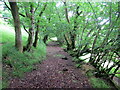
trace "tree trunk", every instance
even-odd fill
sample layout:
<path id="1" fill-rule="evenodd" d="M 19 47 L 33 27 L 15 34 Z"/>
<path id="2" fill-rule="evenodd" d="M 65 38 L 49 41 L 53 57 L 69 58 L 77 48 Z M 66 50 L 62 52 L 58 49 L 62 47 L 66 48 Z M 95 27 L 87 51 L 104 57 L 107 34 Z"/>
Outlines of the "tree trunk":
<path id="1" fill-rule="evenodd" d="M 46 41 L 48 40 L 48 35 L 45 35 L 43 39 L 43 41 L 46 45 Z"/>
<path id="2" fill-rule="evenodd" d="M 20 25 L 20 20 L 18 11 L 18 7 L 16 2 L 10 2 L 10 0 L 9 1 L 9 3 L 11 8 L 11 12 L 14 20 L 15 34 L 15 46 L 21 53 L 23 51 L 22 40 L 21 30 Z"/>
<path id="3" fill-rule="evenodd" d="M 37 47 L 38 38 L 40 26 L 39 27 L 38 23 L 40 23 L 40 20 L 38 20 L 37 23 L 37 29 L 35 35 L 35 40 L 33 44 L 34 47 Z M 47 6 L 47 4 L 45 4 L 41 12 L 40 11 L 39 17 L 41 17 L 43 13 Z"/>
<path id="4" fill-rule="evenodd" d="M 27 45 L 25 49 L 28 51 L 30 51 L 31 48 L 33 44 L 34 36 L 34 9 L 32 5 L 32 3 L 30 7 L 31 9 L 30 8 L 31 16 L 30 17 L 31 25 L 29 29 L 29 32 L 28 41 Z"/>
<path id="5" fill-rule="evenodd" d="M 72 42 L 71 45 L 71 49 L 74 49 L 75 47 L 76 34 L 76 29 L 77 31 L 78 27 L 77 19 L 82 12 L 83 11 L 79 12 L 79 6 L 77 6 L 76 10 L 76 14 L 74 22 L 74 27 L 72 32 L 70 32 L 71 42 Z"/>
<path id="6" fill-rule="evenodd" d="M 27 45 L 25 49 L 27 50 L 25 51 L 30 51 L 31 48 L 33 44 L 34 36 L 34 32 L 31 30 L 35 30 L 31 28 L 29 29 L 30 33 L 28 37 L 28 41 Z"/>
<path id="7" fill-rule="evenodd" d="M 75 44 L 76 34 L 74 32 L 73 35 L 70 31 L 71 44 L 71 49 L 73 50 L 75 48 Z"/>
<path id="8" fill-rule="evenodd" d="M 67 50 L 71 50 L 71 42 L 70 44 L 71 40 L 72 39 L 66 38 L 69 36 L 67 35 L 69 34 L 71 33 L 69 32 L 68 31 L 68 34 L 67 34 L 67 32 L 64 37 L 65 37 L 65 40 L 67 44 Z M 65 6 L 65 13 L 66 19 L 68 23 L 69 25 L 70 23 L 70 21 L 68 15 L 68 11 L 66 2 L 63 2 Z"/>
<path id="9" fill-rule="evenodd" d="M 68 34 L 64 34 L 64 38 L 66 42 L 67 48 L 67 50 L 70 50 L 70 47 L 69 40 L 68 40 L 66 35 Z"/>
<path id="10" fill-rule="evenodd" d="M 37 47 L 38 38 L 39 32 L 39 25 L 37 25 L 37 29 L 35 33 L 35 40 L 33 44 L 34 47 Z"/>

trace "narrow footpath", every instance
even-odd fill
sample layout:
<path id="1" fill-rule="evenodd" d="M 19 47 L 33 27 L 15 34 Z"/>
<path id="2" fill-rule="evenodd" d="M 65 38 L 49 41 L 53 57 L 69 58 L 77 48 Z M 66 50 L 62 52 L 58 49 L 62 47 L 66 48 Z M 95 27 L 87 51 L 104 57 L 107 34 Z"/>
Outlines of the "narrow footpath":
<path id="1" fill-rule="evenodd" d="M 26 73 L 24 78 L 20 79 L 18 78 L 14 78 L 10 80 L 10 84 L 9 88 L 89 88 L 90 90 L 91 86 L 88 81 L 88 78 L 84 75 L 80 69 L 76 68 L 74 63 L 72 61 L 72 57 L 60 47 L 55 43 L 52 43 L 47 46 L 47 56 L 46 60 L 42 61 L 42 63 L 37 65 L 37 69 L 30 72 Z"/>

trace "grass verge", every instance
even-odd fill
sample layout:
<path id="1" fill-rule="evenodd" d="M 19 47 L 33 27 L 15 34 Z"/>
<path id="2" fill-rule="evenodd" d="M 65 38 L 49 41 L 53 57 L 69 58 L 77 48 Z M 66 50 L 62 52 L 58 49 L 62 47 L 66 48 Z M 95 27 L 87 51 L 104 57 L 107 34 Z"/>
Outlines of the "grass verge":
<path id="1" fill-rule="evenodd" d="M 92 78 L 94 77 L 90 78 L 90 83 L 92 84 L 93 88 L 111 88 L 105 81 L 99 78 L 94 78 L 96 77 Z"/>
<path id="2" fill-rule="evenodd" d="M 92 70 L 90 70 L 86 72 L 86 74 L 88 77 L 91 84 L 93 88 L 102 88 L 100 89 L 108 88 L 109 89 L 113 87 L 107 82 L 107 81 L 100 78 L 95 77 L 94 75 L 94 71 Z"/>
<path id="3" fill-rule="evenodd" d="M 44 44 L 38 44 L 40 45 L 36 48 L 31 48 L 33 49 L 29 52 L 26 52 L 22 53 L 18 52 L 14 47 L 10 46 L 7 44 L 5 45 L 3 45 L 3 62 L 2 62 L 4 67 L 3 68 L 3 79 L 4 77 L 3 82 L 3 87 L 4 89 L 7 85 L 6 84 L 7 79 L 9 82 L 8 78 L 9 79 L 8 77 L 10 76 L 12 77 L 16 76 L 19 77 L 23 77 L 25 72 L 29 72 L 33 70 L 34 68 L 34 64 L 39 63 L 44 59 L 46 55 L 46 50 L 44 49 L 46 49 Z M 5 83 L 4 81 L 5 79 Z"/>
<path id="4" fill-rule="evenodd" d="M 15 37 L 14 32 L 14 28 L 13 28 L 6 24 L 7 25 L 1 24 L 0 27 L 1 27 L 0 32 L 2 32 L 2 37 L 0 37 L 0 42 L 2 46 L 2 65 L 3 63 L 2 70 L 3 68 L 2 73 L 2 88 L 7 88 L 9 86 L 9 82 L 10 78 L 17 77 L 23 78 L 21 77 L 23 77 L 25 72 L 29 72 L 33 70 L 34 69 L 34 65 L 41 62 L 45 57 L 46 55 L 46 48 L 45 44 L 41 41 L 39 41 L 37 48 L 32 47 L 32 50 L 30 52 L 26 52 L 22 53 L 18 52 L 14 47 L 14 41 Z M 26 45 L 27 37 L 26 33 L 25 35 L 24 33 L 22 37 L 23 41 L 23 45 Z"/>

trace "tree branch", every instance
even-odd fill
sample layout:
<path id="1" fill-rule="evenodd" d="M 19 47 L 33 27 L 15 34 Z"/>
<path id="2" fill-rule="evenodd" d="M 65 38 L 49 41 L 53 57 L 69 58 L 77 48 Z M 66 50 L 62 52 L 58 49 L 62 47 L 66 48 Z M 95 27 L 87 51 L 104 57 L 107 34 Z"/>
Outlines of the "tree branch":
<path id="1" fill-rule="evenodd" d="M 22 23 L 24 29 L 29 35 L 29 32 L 26 28 L 24 24 Z"/>
<path id="2" fill-rule="evenodd" d="M 41 11 L 39 15 L 41 17 L 43 13 L 43 12 L 46 8 L 47 7 L 47 3 L 46 3 Z"/>
<path id="3" fill-rule="evenodd" d="M 76 13 L 78 17 L 82 12 L 83 11 L 79 12 L 79 6 L 77 6 Z"/>
<path id="4" fill-rule="evenodd" d="M 66 2 L 63 2 L 65 6 L 65 12 L 66 18 L 68 23 L 70 23 L 70 21 L 68 17 L 68 12 Z"/>
<path id="5" fill-rule="evenodd" d="M 26 17 L 26 16 L 20 13 L 18 14 L 22 16 L 22 17 Z"/>
<path id="6" fill-rule="evenodd" d="M 11 11 L 11 9 L 7 4 L 5 1 L 4 3 L 9 10 Z M 26 16 L 21 13 L 18 14 L 21 15 L 23 17 L 24 17 Z"/>
<path id="7" fill-rule="evenodd" d="M 38 4 L 36 8 L 35 9 L 34 14 L 36 12 L 39 6 L 39 1 Z"/>
<path id="8" fill-rule="evenodd" d="M 98 23 L 98 21 L 96 13 L 92 6 L 90 2 L 88 2 L 94 14 L 97 24 L 97 26 L 99 26 Z"/>
<path id="9" fill-rule="evenodd" d="M 5 5 L 11 12 L 11 8 L 6 4 L 8 3 L 4 2 Z"/>

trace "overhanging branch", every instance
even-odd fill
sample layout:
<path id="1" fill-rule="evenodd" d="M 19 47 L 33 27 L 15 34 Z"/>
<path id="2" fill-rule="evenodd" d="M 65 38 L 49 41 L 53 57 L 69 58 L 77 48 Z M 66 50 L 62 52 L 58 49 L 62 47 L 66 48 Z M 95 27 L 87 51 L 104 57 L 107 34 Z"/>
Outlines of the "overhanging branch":
<path id="1" fill-rule="evenodd" d="M 11 11 L 11 8 L 6 4 L 8 3 L 4 2 L 5 5 L 8 9 L 9 10 Z M 22 16 L 23 17 L 27 17 L 21 13 L 18 14 Z"/>

